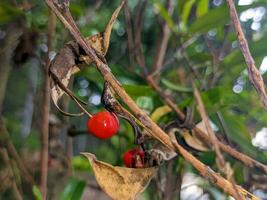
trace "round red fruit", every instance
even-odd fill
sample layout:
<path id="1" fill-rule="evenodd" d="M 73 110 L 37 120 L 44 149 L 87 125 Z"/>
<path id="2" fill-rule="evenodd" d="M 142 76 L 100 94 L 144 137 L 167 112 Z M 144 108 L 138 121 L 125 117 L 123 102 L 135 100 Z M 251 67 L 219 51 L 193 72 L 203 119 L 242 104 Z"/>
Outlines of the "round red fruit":
<path id="1" fill-rule="evenodd" d="M 117 133 L 119 129 L 119 122 L 117 118 L 113 113 L 107 111 L 103 111 L 95 114 L 87 121 L 87 124 L 88 132 L 101 139 L 107 139 L 111 137 Z"/>
<path id="2" fill-rule="evenodd" d="M 133 168 L 141 168 L 143 167 L 145 154 L 143 150 L 139 148 L 135 148 L 131 150 L 128 150 L 128 151 L 124 153 L 123 158 L 124 163 L 126 167 Z"/>

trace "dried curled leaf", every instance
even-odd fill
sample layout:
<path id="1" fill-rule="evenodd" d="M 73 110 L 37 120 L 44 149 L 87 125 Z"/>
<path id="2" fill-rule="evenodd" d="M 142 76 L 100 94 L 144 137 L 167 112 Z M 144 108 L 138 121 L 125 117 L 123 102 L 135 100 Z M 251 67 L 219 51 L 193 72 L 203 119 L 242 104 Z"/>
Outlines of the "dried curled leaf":
<path id="1" fill-rule="evenodd" d="M 60 111 L 64 113 L 58 106 L 58 102 L 64 93 L 79 101 L 78 98 L 73 95 L 71 91 L 68 90 L 68 86 L 70 81 L 71 76 L 75 73 L 81 70 L 85 63 L 89 65 L 92 61 L 79 46 L 76 42 L 72 41 L 64 46 L 59 52 L 55 58 L 51 63 L 50 68 L 50 73 L 52 78 L 51 89 L 51 96 L 53 101 L 55 105 Z M 107 25 L 104 32 L 99 33 L 95 35 L 85 38 L 86 42 L 93 47 L 97 54 L 104 56 L 106 55 L 109 46 L 110 40 L 110 35 L 114 24 L 116 20 L 121 9 L 125 2 L 122 1 L 118 8 L 113 13 L 110 20 Z"/>
<path id="2" fill-rule="evenodd" d="M 97 181 L 100 186 L 112 199 L 117 200 L 132 200 L 146 188 L 150 181 L 157 171 L 157 167 L 143 168 L 130 168 L 114 166 L 97 160 L 94 154 L 88 153 L 81 153 L 87 157 L 89 161 L 92 166 Z"/>
<path id="3" fill-rule="evenodd" d="M 205 152 L 210 150 L 204 143 L 195 136 L 195 134 L 192 134 L 192 135 L 187 131 L 186 131 L 182 133 L 182 135 L 186 143 L 186 144 L 195 149 L 198 151 Z"/>
<path id="4" fill-rule="evenodd" d="M 204 152 L 209 151 L 209 149 L 202 141 L 198 139 L 194 133 L 193 131 L 192 134 L 186 129 L 177 127 L 176 127 L 169 128 L 168 133 L 168 134 L 173 136 L 176 137 L 177 142 L 186 148 L 192 150 L 194 153 L 194 151 L 199 152 Z"/>
<path id="5" fill-rule="evenodd" d="M 192 134 L 188 129 L 182 128 L 180 128 L 175 121 L 167 125 L 165 128 L 166 133 L 170 136 L 171 140 L 177 142 L 185 148 L 189 150 L 190 151 L 197 153 L 198 152 L 205 152 L 210 150 L 202 141 L 197 138 L 193 130 L 192 129 Z M 171 150 L 160 143 L 158 143 L 152 147 L 154 148 L 150 150 L 149 150 L 152 155 L 156 153 L 161 155 L 162 159 L 166 161 L 170 160 L 177 156 L 178 155 L 176 151 Z M 163 109 L 167 108 L 168 110 L 168 106 Z"/>

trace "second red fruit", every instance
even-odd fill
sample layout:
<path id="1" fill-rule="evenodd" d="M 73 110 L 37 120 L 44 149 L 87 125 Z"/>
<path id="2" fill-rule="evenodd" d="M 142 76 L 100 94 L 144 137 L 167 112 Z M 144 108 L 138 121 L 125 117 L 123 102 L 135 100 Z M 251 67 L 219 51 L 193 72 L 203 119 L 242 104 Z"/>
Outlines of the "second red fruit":
<path id="1" fill-rule="evenodd" d="M 117 118 L 113 113 L 107 111 L 103 111 L 95 114 L 87 121 L 87 124 L 88 132 L 101 139 L 107 139 L 111 137 L 117 133 L 119 129 L 119 122 Z"/>
<path id="2" fill-rule="evenodd" d="M 134 168 L 143 168 L 144 166 L 144 160 L 145 154 L 143 150 L 139 148 L 136 148 L 129 150 L 124 153 L 123 158 L 124 164 L 127 166 L 125 167 Z"/>

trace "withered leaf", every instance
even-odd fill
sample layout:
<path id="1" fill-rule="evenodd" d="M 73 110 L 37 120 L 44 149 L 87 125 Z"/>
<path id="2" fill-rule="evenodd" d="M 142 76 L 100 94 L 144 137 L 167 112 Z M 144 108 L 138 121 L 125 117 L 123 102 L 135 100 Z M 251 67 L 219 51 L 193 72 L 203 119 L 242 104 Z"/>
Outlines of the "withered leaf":
<path id="1" fill-rule="evenodd" d="M 143 168 L 129 168 L 123 167 L 113 166 L 104 162 L 98 161 L 94 155 L 90 153 L 81 153 L 87 157 L 89 161 L 92 166 L 97 181 L 102 190 L 106 192 L 112 199 L 117 200 L 134 200 L 136 196 L 142 192 L 146 187 L 149 183 L 151 179 L 157 171 L 157 167 Z"/>
<path id="2" fill-rule="evenodd" d="M 205 152 L 210 150 L 203 142 L 196 137 L 194 133 L 192 134 L 191 135 L 188 131 L 184 131 L 182 134 L 183 137 L 187 144 L 188 145 L 194 149 L 198 151 L 200 151 Z"/>
<path id="3" fill-rule="evenodd" d="M 51 96 L 53 101 L 55 105 L 60 111 L 64 113 L 58 106 L 58 102 L 61 97 L 65 92 L 69 97 L 72 92 L 66 92 L 70 81 L 71 76 L 75 73 L 81 70 L 85 63 L 89 65 L 92 61 L 79 46 L 75 41 L 71 41 L 62 48 L 54 59 L 51 63 L 50 68 L 50 73 L 52 78 L 51 89 Z M 113 13 L 110 20 L 107 25 L 104 32 L 99 33 L 95 35 L 85 38 L 86 42 L 94 48 L 94 49 L 99 55 L 104 56 L 106 55 L 109 46 L 110 40 L 110 35 L 114 24 L 123 5 L 124 5 L 125 1 L 122 1 L 118 8 Z"/>
<path id="4" fill-rule="evenodd" d="M 202 141 L 198 139 L 194 133 L 194 131 L 192 131 L 192 135 L 189 131 L 189 130 L 182 128 L 178 128 L 174 127 L 170 129 L 168 133 L 172 138 L 175 136 L 177 140 L 177 142 L 181 144 L 182 145 L 185 143 L 186 146 L 193 151 L 198 151 L 202 152 L 209 151 L 208 147 L 206 146 L 205 145 Z"/>

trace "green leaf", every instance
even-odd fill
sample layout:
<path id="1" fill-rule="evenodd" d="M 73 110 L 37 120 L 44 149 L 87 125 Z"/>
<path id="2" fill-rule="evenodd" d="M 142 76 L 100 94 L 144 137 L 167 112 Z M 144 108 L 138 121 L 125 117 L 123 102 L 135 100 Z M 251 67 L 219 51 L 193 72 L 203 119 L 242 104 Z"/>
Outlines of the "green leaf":
<path id="1" fill-rule="evenodd" d="M 235 115 L 229 112 L 223 110 L 222 114 L 226 125 L 227 125 L 227 129 L 228 129 L 226 133 L 229 139 L 239 145 L 244 153 L 249 154 L 259 160 L 266 160 L 267 158 L 266 154 L 263 153 L 259 151 L 252 145 L 251 140 L 252 139 L 248 130 L 245 125 L 245 116 Z"/>
<path id="2" fill-rule="evenodd" d="M 223 26 L 225 24 L 229 23 L 230 21 L 229 9 L 227 5 L 225 4 L 211 10 L 194 21 L 190 27 L 189 30 L 191 33 L 204 33 L 214 28 Z M 264 3 L 262 2 L 256 2 L 252 4 L 247 6 L 237 6 L 237 9 L 239 13 L 247 9 L 256 7 L 264 5 Z"/>
<path id="3" fill-rule="evenodd" d="M 75 178 L 71 178 L 69 181 L 69 182 L 62 193 L 61 194 L 59 200 L 77 200 L 81 199 L 84 189 L 86 185 L 86 183 L 85 181 L 81 181 Z"/>
<path id="4" fill-rule="evenodd" d="M 202 152 L 200 153 L 199 154 L 198 158 L 205 164 L 209 166 L 211 166 L 215 163 L 216 159 L 216 155 L 214 151 L 210 151 L 206 152 Z"/>
<path id="5" fill-rule="evenodd" d="M 1 3 L 0 6 L 0 25 L 2 25 L 8 22 L 18 16 L 23 14 L 23 12 L 19 9 L 13 6 L 5 4 L 6 3 Z"/>
<path id="6" fill-rule="evenodd" d="M 147 96 L 140 96 L 142 97 L 138 97 L 136 100 L 137 105 L 142 109 L 147 111 L 150 112 L 153 110 L 154 106 L 153 99 L 151 97 Z"/>
<path id="7" fill-rule="evenodd" d="M 90 81 L 95 82 L 97 84 L 101 83 L 102 86 L 103 81 L 103 77 L 101 75 L 97 70 L 95 67 L 89 67 L 91 66 L 87 67 L 83 70 L 77 73 L 76 76 L 79 77 L 79 76 L 84 77 Z"/>
<path id="8" fill-rule="evenodd" d="M 201 17 L 202 16 L 208 12 L 209 2 L 208 0 L 199 0 L 196 13 L 197 17 Z"/>
<path id="9" fill-rule="evenodd" d="M 162 3 L 158 0 L 152 0 L 154 8 L 158 13 L 159 11 L 160 16 L 164 19 L 170 28 L 174 31 L 176 31 L 176 28 L 174 23 L 171 17 L 168 13 L 168 12 Z"/>
<path id="10" fill-rule="evenodd" d="M 119 149 L 121 144 L 120 137 L 117 135 L 115 135 L 111 137 L 110 140 L 111 144 L 116 148 Z"/>
<path id="11" fill-rule="evenodd" d="M 126 84 L 124 85 L 123 86 L 123 87 L 130 96 L 136 98 L 140 96 L 144 96 L 144 94 L 147 96 L 155 96 L 155 93 L 153 89 L 152 91 L 152 88 L 148 86 L 144 85 L 130 85 Z"/>
<path id="12" fill-rule="evenodd" d="M 204 103 L 205 101 L 205 107 L 207 111 L 208 115 L 210 115 L 214 113 L 228 105 L 232 104 L 232 99 L 229 99 L 229 94 L 230 96 L 232 92 L 231 88 L 223 87 L 215 87 L 213 88 L 203 92 L 201 92 L 201 97 L 203 101 Z M 173 111 L 166 105 L 159 107 L 156 109 L 154 111 L 151 115 L 152 120 L 156 122 L 162 117 L 168 114 Z M 177 105 L 179 108 L 183 108 L 192 104 L 193 100 L 194 100 L 192 96 L 190 96 L 181 102 Z"/>
<path id="13" fill-rule="evenodd" d="M 195 21 L 193 23 L 190 27 L 189 30 L 191 33 L 195 33 L 197 32 L 202 33 L 207 32 L 211 29 L 216 27 L 221 26 L 229 22 L 230 19 L 229 14 L 229 10 L 228 8 L 225 4 L 221 6 L 211 10 L 204 15 L 203 15 L 200 17 Z"/>
<path id="14" fill-rule="evenodd" d="M 151 119 L 155 122 L 159 122 L 157 121 L 163 116 L 171 112 L 172 110 L 169 106 L 165 105 L 160 107 L 159 107 L 156 109 L 154 111 L 151 115 Z"/>
<path id="15" fill-rule="evenodd" d="M 186 25 L 188 20 L 188 18 L 190 14 L 192 7 L 195 2 L 195 0 L 188 0 L 184 5 L 182 15 L 182 21 L 184 25 Z"/>
<path id="16" fill-rule="evenodd" d="M 259 62 L 260 61 L 266 56 L 266 49 L 267 37 L 266 37 L 254 42 L 252 42 L 249 44 L 251 53 L 254 59 Z M 233 68 L 233 66 L 242 65 L 244 66 L 244 68 L 246 67 L 244 58 L 242 52 L 238 49 L 234 51 L 226 56 L 222 64 L 226 67 Z"/>
<path id="17" fill-rule="evenodd" d="M 76 170 L 86 171 L 91 170 L 91 167 L 87 160 L 83 157 L 85 156 L 82 156 L 78 155 L 80 156 L 75 156 L 71 159 L 72 167 Z"/>
<path id="18" fill-rule="evenodd" d="M 192 92 L 192 90 L 193 89 L 189 88 L 176 84 L 174 84 L 166 79 L 162 78 L 161 80 L 164 85 L 170 89 L 175 91 L 182 92 Z"/>
<path id="19" fill-rule="evenodd" d="M 31 133 L 26 139 L 26 143 L 29 150 L 35 150 L 40 149 L 41 145 L 40 143 L 40 139 L 37 134 L 33 133 Z"/>
<path id="20" fill-rule="evenodd" d="M 35 200 L 42 200 L 42 196 L 41 192 L 37 186 L 35 184 L 32 189 L 32 190 Z"/>

